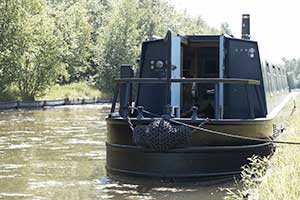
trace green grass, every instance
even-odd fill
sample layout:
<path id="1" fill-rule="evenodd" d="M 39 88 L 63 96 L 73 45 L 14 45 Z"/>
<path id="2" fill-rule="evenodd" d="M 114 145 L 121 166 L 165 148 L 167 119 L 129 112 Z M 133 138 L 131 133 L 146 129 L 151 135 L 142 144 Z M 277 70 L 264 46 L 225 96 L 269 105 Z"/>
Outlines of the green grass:
<path id="1" fill-rule="evenodd" d="M 254 158 L 252 160 L 252 164 L 244 169 L 241 182 L 239 184 L 240 189 L 235 191 L 229 190 L 228 195 L 225 199 L 252 199 L 275 200 L 298 200 L 300 196 L 300 146 L 290 145 L 275 145 L 277 146 L 275 154 L 269 159 L 271 160 Z M 298 95 L 296 105 L 298 105 L 296 112 L 291 117 L 288 122 L 287 132 L 279 136 L 278 140 L 300 142 L 300 101 Z"/>
<path id="2" fill-rule="evenodd" d="M 36 100 L 52 100 L 56 99 L 73 98 L 83 98 L 106 97 L 108 96 L 103 94 L 103 93 L 93 86 L 88 84 L 87 82 L 79 82 L 77 83 L 73 83 L 65 85 L 55 85 L 50 88 L 46 91 L 46 95 L 41 97 L 37 97 Z M 0 101 L 11 101 L 22 100 L 20 96 L 18 94 L 18 89 L 14 86 L 13 85 L 7 88 L 6 88 L 4 92 L 0 94 Z"/>
<path id="3" fill-rule="evenodd" d="M 76 83 L 72 83 L 67 85 L 55 85 L 50 88 L 47 92 L 45 96 L 36 99 L 41 100 L 50 100 L 54 99 L 73 98 L 88 98 L 101 97 L 105 97 L 98 89 L 93 86 L 88 84 L 85 82 L 80 82 Z"/>

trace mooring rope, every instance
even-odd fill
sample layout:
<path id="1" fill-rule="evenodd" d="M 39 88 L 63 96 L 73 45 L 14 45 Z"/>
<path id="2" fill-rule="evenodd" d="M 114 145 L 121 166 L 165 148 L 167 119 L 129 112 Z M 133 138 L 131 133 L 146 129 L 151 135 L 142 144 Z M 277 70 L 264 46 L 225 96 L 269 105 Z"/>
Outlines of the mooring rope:
<path id="1" fill-rule="evenodd" d="M 174 119 L 164 119 L 167 121 L 180 125 L 193 129 L 199 130 L 205 132 L 212 134 L 228 137 L 239 139 L 255 141 L 260 142 L 268 142 L 276 144 L 298 145 L 300 145 L 300 142 L 284 141 L 276 140 L 272 140 L 257 138 L 250 137 L 246 136 L 242 136 L 224 132 L 212 130 L 206 128 L 194 126 L 183 122 L 178 121 Z M 146 114 L 150 115 L 154 117 L 162 117 L 159 115 L 143 109 L 142 112 Z M 294 113 L 296 108 L 295 104 L 291 113 L 290 112 L 289 119 L 293 113 Z M 138 108 L 130 106 L 129 105 L 129 109 L 139 110 L 138 109 Z"/>

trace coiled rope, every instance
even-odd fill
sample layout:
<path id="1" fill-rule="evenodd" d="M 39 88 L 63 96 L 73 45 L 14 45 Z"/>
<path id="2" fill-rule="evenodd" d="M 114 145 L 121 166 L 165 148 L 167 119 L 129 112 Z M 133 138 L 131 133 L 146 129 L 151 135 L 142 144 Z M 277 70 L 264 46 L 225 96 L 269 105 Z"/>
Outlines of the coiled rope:
<path id="1" fill-rule="evenodd" d="M 222 136 L 234 138 L 239 139 L 255 141 L 260 142 L 268 142 L 276 144 L 298 145 L 300 145 L 300 142 L 284 141 L 276 140 L 272 140 L 256 138 L 246 136 L 242 136 L 224 132 L 207 129 L 200 126 L 200 127 L 195 126 L 182 122 L 178 121 L 174 119 L 168 119 L 166 118 L 165 120 L 173 123 L 187 127 L 193 129 L 202 131 L 208 133 Z M 143 109 L 142 112 L 146 114 L 150 115 L 154 117 L 161 117 L 161 116 L 151 112 Z M 295 104 L 292 111 L 289 116 L 290 117 L 295 111 L 296 107 Z M 138 108 L 130 106 L 129 105 L 129 109 L 138 110 Z"/>

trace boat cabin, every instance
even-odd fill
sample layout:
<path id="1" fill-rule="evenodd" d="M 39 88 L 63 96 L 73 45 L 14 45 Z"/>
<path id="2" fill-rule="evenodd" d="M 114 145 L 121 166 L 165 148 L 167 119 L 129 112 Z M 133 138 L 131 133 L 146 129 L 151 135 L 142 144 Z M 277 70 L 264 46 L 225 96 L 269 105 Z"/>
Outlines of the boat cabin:
<path id="1" fill-rule="evenodd" d="M 132 89 L 126 90 L 125 83 L 121 88 L 120 100 L 121 106 L 121 116 L 127 115 L 125 107 L 133 101 L 135 102 L 135 107 L 142 106 L 147 110 L 160 115 L 169 113 L 176 118 L 190 118 L 192 115 L 192 108 L 197 106 L 197 116 L 200 118 L 223 119 L 250 119 L 266 117 L 272 105 L 268 105 L 266 95 L 266 89 L 270 90 L 269 88 L 280 83 L 283 91 L 287 92 L 287 79 L 284 78 L 273 84 L 268 80 L 274 78 L 268 77 L 271 67 L 261 61 L 257 42 L 250 39 L 249 27 L 243 25 L 243 34 L 241 39 L 226 35 L 183 36 L 176 34 L 169 30 L 164 38 L 154 40 L 146 41 L 142 44 L 142 49 L 138 72 L 136 78 L 137 87 L 136 98 L 128 100 L 132 94 L 124 94 Z M 121 67 L 121 78 L 133 78 L 133 72 L 130 66 L 126 65 Z M 247 17 L 242 22 L 248 25 Z"/>

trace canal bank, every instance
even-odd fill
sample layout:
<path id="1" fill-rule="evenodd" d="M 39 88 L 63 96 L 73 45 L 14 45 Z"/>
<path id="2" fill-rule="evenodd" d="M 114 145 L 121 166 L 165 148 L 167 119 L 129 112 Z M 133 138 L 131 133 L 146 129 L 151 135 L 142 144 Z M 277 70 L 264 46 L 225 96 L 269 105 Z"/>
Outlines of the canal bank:
<path id="1" fill-rule="evenodd" d="M 92 104 L 107 103 L 111 103 L 111 99 L 95 98 L 88 99 L 82 98 L 67 98 L 65 99 L 50 100 L 36 101 L 18 101 L 4 102 L 0 102 L 0 110 L 13 109 L 35 108 L 39 108 L 55 106 L 72 105 L 77 105 Z"/>
<path id="2" fill-rule="evenodd" d="M 235 189 L 230 189 L 226 198 L 227 199 L 262 199 L 266 200 L 283 199 L 295 200 L 299 199 L 300 173 L 300 153 L 299 155 L 300 145 L 277 145 L 276 151 L 270 160 L 257 158 L 253 159 L 250 166 L 245 167 L 242 173 L 242 179 L 237 183 L 241 186 L 239 190 Z M 300 118 L 300 111 L 299 106 L 289 119 L 286 131 L 278 137 L 278 140 L 287 141 L 300 142 L 300 128 L 299 124 Z M 296 105 L 300 105 L 300 100 L 298 95 Z"/>

